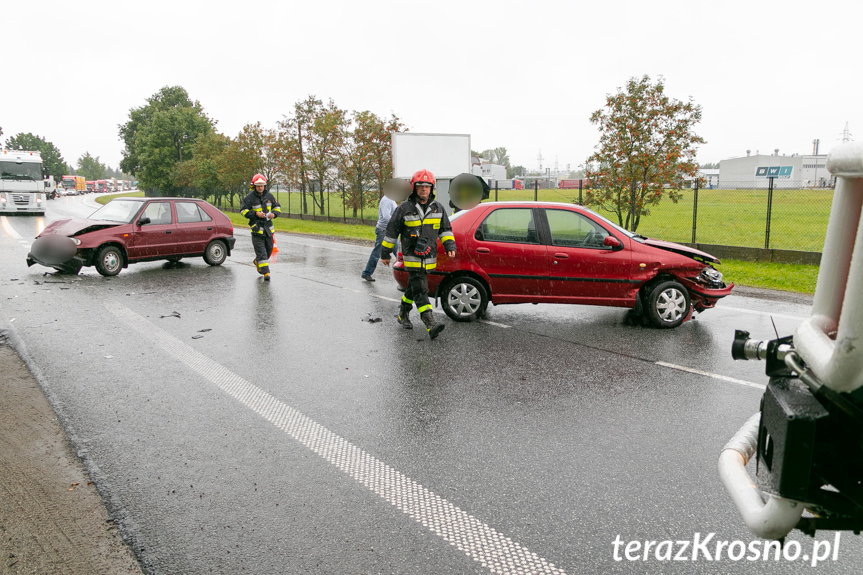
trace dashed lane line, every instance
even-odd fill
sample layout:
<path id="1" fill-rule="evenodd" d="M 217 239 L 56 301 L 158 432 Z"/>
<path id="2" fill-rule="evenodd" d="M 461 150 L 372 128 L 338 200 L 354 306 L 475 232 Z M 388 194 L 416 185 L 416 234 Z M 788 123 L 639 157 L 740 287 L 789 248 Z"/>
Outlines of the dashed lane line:
<path id="1" fill-rule="evenodd" d="M 744 380 L 687 367 L 674 364 L 662 361 L 655 361 L 654 365 L 694 374 L 741 385 L 762 390 L 766 389 L 765 385 L 751 382 Z"/>
<path id="2" fill-rule="evenodd" d="M 565 575 L 564 571 L 398 471 L 280 400 L 187 345 L 122 304 L 108 300 L 103 305 L 121 321 L 202 376 L 208 381 L 313 452 L 492 572 L 503 575 Z"/>

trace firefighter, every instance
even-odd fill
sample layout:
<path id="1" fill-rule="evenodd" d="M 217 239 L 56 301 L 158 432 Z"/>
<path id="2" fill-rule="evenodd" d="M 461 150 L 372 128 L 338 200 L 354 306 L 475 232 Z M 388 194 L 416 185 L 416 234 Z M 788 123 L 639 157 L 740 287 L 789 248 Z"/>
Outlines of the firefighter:
<path id="1" fill-rule="evenodd" d="M 443 329 L 445 325 L 436 323 L 428 296 L 427 272 L 436 269 L 437 241 L 441 241 L 448 257 L 455 257 L 456 246 L 449 219 L 442 205 L 434 199 L 435 177 L 430 171 L 424 169 L 416 172 L 411 179 L 412 192 L 406 201 L 397 207 L 390 220 L 382 244 L 381 261 L 387 266 L 396 243 L 401 237 L 404 264 L 409 276 L 408 286 L 403 295 L 397 321 L 406 329 L 413 329 L 409 316 L 411 308 L 415 305 L 431 339 L 435 339 Z"/>
<path id="2" fill-rule="evenodd" d="M 251 191 L 242 201 L 240 213 L 249 220 L 252 238 L 252 242 L 256 257 L 254 263 L 259 274 L 263 275 L 264 281 L 270 281 L 269 259 L 272 255 L 274 244 L 274 225 L 272 220 L 280 214 L 280 205 L 273 195 L 266 189 L 267 179 L 261 174 L 255 174 L 250 185 Z"/>

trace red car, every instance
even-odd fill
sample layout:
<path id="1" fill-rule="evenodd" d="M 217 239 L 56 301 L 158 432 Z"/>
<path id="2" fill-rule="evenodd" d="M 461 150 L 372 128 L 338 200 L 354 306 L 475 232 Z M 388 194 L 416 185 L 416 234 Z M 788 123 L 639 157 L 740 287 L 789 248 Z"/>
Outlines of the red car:
<path id="1" fill-rule="evenodd" d="M 568 303 L 632 308 L 635 314 L 662 328 L 674 328 L 692 317 L 692 311 L 702 312 L 730 293 L 733 287 L 724 283 L 721 274 L 710 264 L 719 264 L 718 259 L 704 252 L 678 244 L 651 239 L 630 232 L 587 208 L 575 204 L 527 202 L 489 202 L 456 214 L 451 218 L 458 254 L 450 259 L 438 245 L 438 265 L 428 276 L 430 294 L 439 299 L 446 314 L 455 321 L 469 321 L 482 316 L 489 302 L 496 305 L 520 303 Z M 403 289 L 407 287 L 408 276 L 400 255 L 393 267 L 395 279 Z"/>
<path id="2" fill-rule="evenodd" d="M 221 265 L 234 247 L 233 226 L 228 217 L 206 201 L 188 198 L 143 198 L 125 197 L 112 200 L 85 219 L 65 219 L 54 221 L 37 236 L 27 257 L 28 266 L 38 263 L 58 270 L 77 274 L 82 266 L 94 266 L 103 277 L 116 275 L 131 263 L 158 260 L 178 261 L 186 257 L 203 257 L 206 263 L 213 266 Z"/>

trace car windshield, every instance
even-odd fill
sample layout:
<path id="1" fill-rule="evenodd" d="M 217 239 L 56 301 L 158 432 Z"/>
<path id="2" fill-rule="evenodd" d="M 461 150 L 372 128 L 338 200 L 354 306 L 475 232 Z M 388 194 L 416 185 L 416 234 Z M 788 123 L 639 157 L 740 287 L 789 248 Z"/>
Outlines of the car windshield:
<path id="1" fill-rule="evenodd" d="M 639 238 L 643 237 L 628 230 L 613 222 L 604 216 L 588 208 L 582 206 L 581 208 L 585 211 L 589 212 L 616 230 L 630 238 Z"/>
<path id="2" fill-rule="evenodd" d="M 108 203 L 91 214 L 90 219 L 112 221 L 122 223 L 130 223 L 140 209 L 142 204 L 136 201 L 117 201 L 116 200 Z"/>

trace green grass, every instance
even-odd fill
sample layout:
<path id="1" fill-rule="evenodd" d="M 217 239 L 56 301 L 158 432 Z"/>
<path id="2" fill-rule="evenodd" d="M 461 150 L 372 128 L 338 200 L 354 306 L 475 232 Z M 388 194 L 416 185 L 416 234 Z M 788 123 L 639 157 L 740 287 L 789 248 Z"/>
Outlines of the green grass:
<path id="1" fill-rule="evenodd" d="M 743 220 L 747 217 L 755 221 L 760 212 L 763 224 L 763 213 L 758 211 L 760 201 L 766 207 L 766 199 L 757 197 L 760 191 L 733 190 L 699 190 L 699 222 L 704 211 L 704 221 L 722 216 L 728 223 L 712 235 L 698 236 L 698 242 L 732 245 L 727 238 L 757 238 L 757 233 L 743 231 Z M 719 268 L 727 281 L 738 285 L 810 294 L 814 293 L 819 266 L 723 260 Z M 691 194 L 676 205 L 664 200 L 642 223 L 638 231 L 646 235 L 671 241 L 686 242 L 691 241 L 691 222 L 692 200 Z M 354 225 L 283 217 L 274 220 L 276 230 L 285 232 L 329 236 L 352 240 L 372 241 L 374 237 L 373 227 L 366 225 Z M 810 237 L 810 243 L 822 245 L 832 197 L 831 190 L 805 190 L 811 196 L 808 202 L 811 206 L 807 217 L 809 221 L 800 225 L 821 230 L 798 229 L 797 238 Z M 787 197 L 791 197 L 790 191 L 774 191 L 774 212 L 801 220 L 805 219 L 798 208 L 790 211 Z M 559 201 L 570 203 L 578 199 L 578 190 L 539 190 L 540 201 Z M 499 190 L 498 201 L 519 200 L 533 200 L 533 190 Z M 225 212 L 236 228 L 248 228 L 247 219 L 234 212 Z M 102 205 L 114 197 L 125 196 L 143 197 L 143 192 L 131 192 L 96 198 Z M 711 224 L 699 223 L 699 229 L 703 226 L 706 234 Z M 688 210 L 688 219 L 686 223 L 682 214 Z M 786 249 L 806 249 L 798 246 L 790 246 Z M 293 202 L 294 210 L 299 209 L 299 202 Z M 763 247 L 763 229 L 760 238 Z M 282 212 L 287 213 L 284 202 Z M 729 207 L 728 202 L 736 207 Z"/>
<path id="2" fill-rule="evenodd" d="M 717 268 L 723 273 L 726 283 L 733 283 L 737 285 L 809 294 L 814 294 L 818 274 L 819 266 L 809 265 L 752 262 L 735 260 L 722 260 L 722 264 Z"/>

